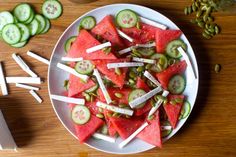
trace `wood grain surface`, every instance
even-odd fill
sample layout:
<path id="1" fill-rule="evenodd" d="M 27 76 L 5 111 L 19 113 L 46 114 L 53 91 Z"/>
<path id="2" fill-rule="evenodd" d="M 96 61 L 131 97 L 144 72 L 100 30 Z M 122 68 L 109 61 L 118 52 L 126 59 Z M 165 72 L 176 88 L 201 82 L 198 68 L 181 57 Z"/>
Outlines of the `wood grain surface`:
<path id="1" fill-rule="evenodd" d="M 10 56 L 14 52 L 20 54 L 32 67 L 35 72 L 45 79 L 45 83 L 40 85 L 41 89 L 39 93 L 44 100 L 43 104 L 38 104 L 31 96 L 27 90 L 17 88 L 13 85 L 9 85 L 10 95 L 5 97 L 0 97 L 0 108 L 2 110 L 11 131 L 19 148 L 17 153 L 8 151 L 0 152 L 0 157 L 98 157 L 123 156 L 117 155 L 106 154 L 93 149 L 85 145 L 81 144 L 69 134 L 56 117 L 49 100 L 47 88 L 47 65 L 39 62 L 27 56 L 25 51 L 32 50 L 49 59 L 54 46 L 60 36 L 67 27 L 76 19 L 83 14 L 95 8 L 109 4 L 118 3 L 131 3 L 143 5 L 154 9 L 165 15 L 178 25 L 186 35 L 193 47 L 198 61 L 200 76 L 200 87 L 198 97 L 193 111 L 187 122 L 173 138 L 164 144 L 163 150 L 156 148 L 146 152 L 129 156 L 138 156 L 136 157 L 151 156 L 169 157 L 176 156 L 215 156 L 219 157 L 224 156 L 236 157 L 236 56 L 236 15 L 231 13 L 224 12 L 214 13 L 216 20 L 220 25 L 222 29 L 222 33 L 210 40 L 206 40 L 201 37 L 200 29 L 189 22 L 190 16 L 184 16 L 183 12 L 183 8 L 191 3 L 191 0 L 108 0 L 95 1 L 88 4 L 75 4 L 67 0 L 61 0 L 64 8 L 62 16 L 58 19 L 52 21 L 52 26 L 50 30 L 47 34 L 34 36 L 24 48 L 17 49 L 13 48 L 0 41 L 0 60 L 4 62 L 5 71 L 7 76 L 28 76 L 16 64 Z M 16 4 L 22 2 L 30 2 L 39 13 L 43 0 L 0 0 L 0 11 L 13 9 Z M 221 72 L 217 74 L 213 71 L 216 63 L 222 64 L 222 68 Z"/>

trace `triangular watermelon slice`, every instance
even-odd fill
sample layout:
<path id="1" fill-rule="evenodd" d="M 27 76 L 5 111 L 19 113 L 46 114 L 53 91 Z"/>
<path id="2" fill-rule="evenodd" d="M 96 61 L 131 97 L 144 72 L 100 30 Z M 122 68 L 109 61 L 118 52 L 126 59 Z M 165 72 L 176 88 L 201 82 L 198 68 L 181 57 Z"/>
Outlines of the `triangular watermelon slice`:
<path id="1" fill-rule="evenodd" d="M 127 106 L 129 102 L 128 99 L 129 94 L 131 91 L 131 89 L 127 88 L 120 89 L 118 88 L 107 88 L 107 90 L 112 100 L 118 101 L 116 102 L 119 104 L 127 104 Z M 98 97 L 100 101 L 105 102 L 106 102 L 105 98 L 100 88 L 99 87 L 97 94 L 98 92 L 98 96 L 100 97 Z M 123 96 L 120 98 L 116 97 L 115 94 L 115 93 L 119 93 Z"/>
<path id="2" fill-rule="evenodd" d="M 158 110 L 155 114 L 155 115 L 154 119 L 148 121 L 149 123 L 149 125 L 142 131 L 137 135 L 137 137 L 144 141 L 146 141 L 146 142 L 155 146 L 157 146 L 161 148 L 162 146 L 161 130 L 159 114 L 159 112 Z"/>
<path id="3" fill-rule="evenodd" d="M 168 95 L 168 101 L 170 101 L 166 104 L 164 106 L 165 111 L 168 117 L 168 119 L 172 127 L 175 128 L 178 121 L 181 110 L 183 103 L 181 103 L 173 104 L 175 105 L 168 103 L 172 100 L 178 98 L 184 99 L 184 95 Z"/>
<path id="4" fill-rule="evenodd" d="M 156 74 L 156 76 L 160 82 L 163 88 L 167 89 L 169 81 L 171 78 L 171 77 L 175 75 L 184 73 L 187 67 L 187 64 L 185 60 L 181 61 L 168 67 L 168 68 L 161 72 Z"/>
<path id="5" fill-rule="evenodd" d="M 150 90 L 150 89 L 143 79 L 142 79 L 139 77 L 137 77 L 136 86 L 136 88 L 143 89 L 145 92 L 149 92 Z"/>
<path id="6" fill-rule="evenodd" d="M 115 69 L 108 69 L 107 66 L 108 63 L 116 63 L 121 62 L 128 61 L 128 59 L 117 59 L 115 60 L 94 60 L 93 63 L 99 71 L 103 74 L 115 84 L 119 87 L 122 88 L 125 82 L 126 73 L 128 69 L 129 68 L 120 68 L 121 72 L 121 73 L 119 76 L 115 71 Z"/>
<path id="7" fill-rule="evenodd" d="M 109 118 L 113 125 L 116 130 L 119 134 L 122 139 L 126 139 L 127 138 L 134 132 L 143 124 L 144 120 L 144 119 L 139 117 L 135 117 L 129 118 L 130 119 L 124 118 L 111 117 Z"/>
<path id="8" fill-rule="evenodd" d="M 87 54 L 86 49 L 93 47 L 97 45 L 102 44 L 94 38 L 90 33 L 83 29 L 84 30 L 81 30 L 78 36 L 74 42 L 73 42 L 72 46 L 67 55 L 67 57 L 76 58 L 81 57 L 84 59 L 94 60 L 95 59 L 116 59 L 116 58 L 113 54 L 113 53 L 106 54 L 104 51 L 100 50 L 96 51 L 97 52 L 88 53 Z"/>
<path id="9" fill-rule="evenodd" d="M 114 23 L 113 20 L 113 16 L 109 15 L 106 16 L 93 28 L 91 32 L 97 35 L 99 35 L 106 40 L 110 41 L 112 44 L 118 46 L 123 47 L 123 44 L 121 39 L 120 36 L 119 36 Z"/>
<path id="10" fill-rule="evenodd" d="M 167 44 L 173 40 L 178 39 L 182 33 L 181 30 L 164 30 L 158 29 L 160 30 L 156 30 L 156 36 L 155 34 L 156 44 L 156 49 L 157 53 L 165 53 L 165 51 Z"/>
<path id="11" fill-rule="evenodd" d="M 117 132 L 110 120 L 108 115 L 109 113 L 109 111 L 108 110 L 104 110 L 104 112 L 103 112 L 105 117 L 106 125 L 107 123 L 108 131 L 110 136 L 115 136 Z"/>
<path id="12" fill-rule="evenodd" d="M 71 97 L 72 97 L 82 92 L 87 89 L 91 88 L 91 87 L 95 86 L 95 83 L 90 79 L 86 82 L 84 82 L 79 78 L 71 74 L 69 78 L 69 83 L 68 96 Z"/>

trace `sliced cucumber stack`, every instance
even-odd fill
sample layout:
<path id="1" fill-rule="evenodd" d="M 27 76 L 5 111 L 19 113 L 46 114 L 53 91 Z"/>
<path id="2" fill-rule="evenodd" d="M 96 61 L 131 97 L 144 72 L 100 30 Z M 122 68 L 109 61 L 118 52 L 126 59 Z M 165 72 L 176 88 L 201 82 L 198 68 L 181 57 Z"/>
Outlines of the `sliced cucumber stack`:
<path id="1" fill-rule="evenodd" d="M 55 19 L 59 17 L 62 13 L 62 6 L 60 2 L 56 0 L 47 0 L 43 3 L 42 10 L 43 15 L 49 19 Z"/>
<path id="2" fill-rule="evenodd" d="M 19 28 L 20 27 L 18 27 L 14 24 L 7 24 L 7 26 L 6 24 L 2 30 L 2 37 L 5 42 L 11 45 L 20 42 L 21 38 L 21 32 Z"/>
<path id="3" fill-rule="evenodd" d="M 2 31 L 3 27 L 8 24 L 13 23 L 14 23 L 14 19 L 13 15 L 9 12 L 8 11 L 4 11 L 0 13 L 0 31 Z"/>
<path id="4" fill-rule="evenodd" d="M 82 125 L 88 122 L 90 118 L 90 113 L 89 109 L 85 106 L 80 105 L 76 105 L 72 110 L 71 115 L 73 122 L 77 124 Z"/>
<path id="5" fill-rule="evenodd" d="M 94 65 L 90 62 L 92 61 L 87 60 L 83 60 L 76 63 L 78 64 L 75 65 L 75 69 L 78 73 L 83 74 L 88 74 L 92 73 L 92 72 L 94 68 Z"/>
<path id="6" fill-rule="evenodd" d="M 40 14 L 36 14 L 35 17 L 35 18 L 39 23 L 39 28 L 37 32 L 37 34 L 40 34 L 42 31 L 43 33 L 43 31 L 46 26 L 46 22 L 45 18 L 41 15 Z"/>
<path id="7" fill-rule="evenodd" d="M 19 22 L 23 22 L 23 23 L 30 19 L 31 18 L 32 10 L 30 5 L 26 3 L 22 3 L 22 4 L 17 5 L 13 11 L 13 13 L 16 18 Z"/>
<path id="8" fill-rule="evenodd" d="M 127 9 L 120 11 L 116 16 L 116 21 L 119 26 L 123 28 L 131 28 L 137 25 L 139 19 L 136 13 L 133 11 L 129 9 Z"/>
<path id="9" fill-rule="evenodd" d="M 45 17 L 46 25 L 44 29 L 41 33 L 42 34 L 47 33 L 51 26 L 51 25 L 50 21 L 46 18 Z"/>
<path id="10" fill-rule="evenodd" d="M 176 76 L 173 76 L 170 80 L 168 84 L 168 90 L 173 94 L 180 94 L 184 91 L 186 84 L 185 78 L 183 76 L 179 75 L 174 75 Z"/>
<path id="11" fill-rule="evenodd" d="M 30 31 L 31 36 L 37 35 L 35 34 L 38 32 L 39 28 L 39 24 L 38 20 L 34 19 L 33 20 L 28 26 L 28 27 Z"/>
<path id="12" fill-rule="evenodd" d="M 27 26 L 21 23 L 17 23 L 16 25 L 17 25 L 21 32 L 21 37 L 20 42 L 26 41 L 27 40 L 30 38 L 30 31 Z"/>

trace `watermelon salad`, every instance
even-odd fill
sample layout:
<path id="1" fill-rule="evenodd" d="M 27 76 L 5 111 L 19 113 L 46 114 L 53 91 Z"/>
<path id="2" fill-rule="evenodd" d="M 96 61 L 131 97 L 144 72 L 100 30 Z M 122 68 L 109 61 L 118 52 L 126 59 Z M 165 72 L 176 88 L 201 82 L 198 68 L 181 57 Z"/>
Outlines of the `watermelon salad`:
<path id="1" fill-rule="evenodd" d="M 91 16 L 87 16 L 82 19 L 78 28 L 78 35 L 70 37 L 65 43 L 64 47 L 66 53 L 62 60 L 66 64 L 58 63 L 58 67 L 63 69 L 70 73 L 68 80 L 65 80 L 64 86 L 66 91 L 66 97 L 71 100 L 80 100 L 78 103 L 69 101 L 68 106 L 70 110 L 77 138 L 81 143 L 86 142 L 89 138 L 93 138 L 97 140 L 101 139 L 108 142 L 114 142 L 119 137 L 124 140 L 119 145 L 121 149 L 136 137 L 150 144 L 158 147 L 162 147 L 162 139 L 168 137 L 177 126 L 179 121 L 187 117 L 192 107 L 184 94 L 186 83 L 185 71 L 189 64 L 189 60 L 186 54 L 187 46 L 180 38 L 182 34 L 181 30 L 172 30 L 161 24 L 142 17 L 133 11 L 128 9 L 119 11 L 115 16 L 111 15 L 107 15 L 100 22 Z"/>

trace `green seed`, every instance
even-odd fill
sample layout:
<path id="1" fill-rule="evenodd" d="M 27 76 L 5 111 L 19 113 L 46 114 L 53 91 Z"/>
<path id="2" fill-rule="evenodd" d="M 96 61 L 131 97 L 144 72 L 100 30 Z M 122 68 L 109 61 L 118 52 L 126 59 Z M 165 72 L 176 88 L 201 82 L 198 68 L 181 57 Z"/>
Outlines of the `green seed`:
<path id="1" fill-rule="evenodd" d="M 127 107 L 127 105 L 125 104 L 119 104 L 118 106 L 121 108 Z"/>
<path id="2" fill-rule="evenodd" d="M 171 100 L 170 103 L 170 104 L 175 105 L 176 105 L 176 101 L 175 100 Z"/>
<path id="3" fill-rule="evenodd" d="M 111 115 L 114 117 L 119 117 L 120 115 L 120 113 L 117 113 L 115 112 Z"/>
<path id="4" fill-rule="evenodd" d="M 126 115 L 125 117 L 129 119 L 130 118 L 132 118 L 130 116 Z"/>
<path id="5" fill-rule="evenodd" d="M 210 22 L 213 22 L 214 20 L 214 18 L 210 16 L 209 16 L 207 20 Z"/>
<path id="6" fill-rule="evenodd" d="M 129 77 L 131 78 L 135 78 L 136 76 L 135 72 L 131 71 L 129 73 Z"/>
<path id="7" fill-rule="evenodd" d="M 96 114 L 96 117 L 101 118 L 101 119 L 104 118 L 104 115 L 100 113 Z"/>
<path id="8" fill-rule="evenodd" d="M 202 36 L 207 39 L 211 39 L 211 36 L 204 32 L 203 31 Z"/>
<path id="9" fill-rule="evenodd" d="M 122 98 L 123 96 L 123 94 L 116 92 L 118 93 L 113 94 L 118 98 Z"/>
<path id="10" fill-rule="evenodd" d="M 102 49 L 105 53 L 107 56 L 111 51 L 111 47 L 107 47 Z"/>
<path id="11" fill-rule="evenodd" d="M 141 29 L 140 22 L 137 22 L 136 27 L 136 28 Z"/>
<path id="12" fill-rule="evenodd" d="M 213 28 L 214 29 L 216 25 L 215 23 L 211 23 L 209 28 Z"/>
<path id="13" fill-rule="evenodd" d="M 85 98 L 86 101 L 91 101 L 91 96 L 88 94 L 84 92 L 82 94 Z"/>
<path id="14" fill-rule="evenodd" d="M 148 120 L 152 120 L 156 117 L 153 115 L 149 116 L 148 115 Z"/>
<path id="15" fill-rule="evenodd" d="M 183 99 L 179 98 L 175 98 L 177 99 L 174 99 L 176 103 L 182 103 L 183 101 Z"/>
<path id="16" fill-rule="evenodd" d="M 206 22 L 205 27 L 207 30 L 210 26 L 210 24 L 208 23 L 207 24 Z"/>
<path id="17" fill-rule="evenodd" d="M 168 102 L 167 98 L 165 97 L 164 96 L 163 103 L 165 106 Z"/>
<path id="18" fill-rule="evenodd" d="M 219 34 L 220 30 L 218 26 L 216 24 L 215 29 L 215 33 L 218 34 Z"/>
<path id="19" fill-rule="evenodd" d="M 137 57 L 141 57 L 141 55 L 137 50 L 133 48 L 132 51 L 131 55 Z"/>
<path id="20" fill-rule="evenodd" d="M 211 35 L 211 31 L 210 33 L 206 28 L 204 31 L 206 34 Z"/>
<path id="21" fill-rule="evenodd" d="M 137 72 L 143 72 L 145 70 L 144 67 L 145 66 L 141 66 L 137 68 Z"/>
<path id="22" fill-rule="evenodd" d="M 112 117 L 112 113 L 108 112 L 110 113 L 107 113 L 108 118 L 109 117 Z"/>
<path id="23" fill-rule="evenodd" d="M 103 112 L 103 108 L 98 107 L 100 108 L 98 108 L 99 112 L 103 113 L 101 112 Z"/>
<path id="24" fill-rule="evenodd" d="M 194 3 L 197 8 L 201 7 L 200 6 L 200 3 L 197 1 L 195 2 Z"/>
<path id="25" fill-rule="evenodd" d="M 200 18 L 196 18 L 196 22 L 201 22 L 204 21 Z"/>
<path id="26" fill-rule="evenodd" d="M 221 65 L 220 64 L 216 64 L 214 69 L 216 73 L 219 73 L 221 69 Z"/>
<path id="27" fill-rule="evenodd" d="M 128 82 L 132 85 L 136 84 L 134 83 L 136 82 L 132 79 L 129 79 Z"/>
<path id="28" fill-rule="evenodd" d="M 210 31 L 212 33 L 216 32 L 215 31 L 215 29 L 214 28 L 211 28 L 207 30 Z"/>
<path id="29" fill-rule="evenodd" d="M 203 21 L 206 22 L 207 22 L 209 15 L 207 14 L 206 13 L 203 17 Z"/>
<path id="30" fill-rule="evenodd" d="M 115 105 L 119 104 L 118 103 L 118 101 L 116 100 L 112 100 L 112 102 L 111 103 Z"/>
<path id="31" fill-rule="evenodd" d="M 162 65 L 158 64 L 157 63 L 157 67 L 161 72 L 163 69 Z"/>
<path id="32" fill-rule="evenodd" d="M 198 18 L 202 15 L 202 10 L 198 10 L 197 14 L 196 15 L 197 19 Z"/>
<path id="33" fill-rule="evenodd" d="M 146 70 L 150 70 L 152 66 L 151 64 L 147 64 L 145 67 Z"/>
<path id="34" fill-rule="evenodd" d="M 191 7 L 187 7 L 188 13 L 189 14 L 191 14 L 193 10 L 192 9 Z"/>
<path id="35" fill-rule="evenodd" d="M 198 26 L 202 28 L 204 28 L 205 24 L 204 22 L 198 22 Z"/>
<path id="36" fill-rule="evenodd" d="M 197 10 L 197 8 L 193 2 L 192 6 L 191 6 L 193 11 L 196 12 Z"/>
<path id="37" fill-rule="evenodd" d="M 206 14 L 210 15 L 212 11 L 212 8 L 210 7 L 209 6 L 206 10 Z"/>
<path id="38" fill-rule="evenodd" d="M 165 64 L 165 60 L 163 57 L 159 58 L 158 63 L 158 64 L 163 65 Z M 176 47 L 176 49 L 177 49 L 177 48 Z"/>
<path id="39" fill-rule="evenodd" d="M 188 15 L 188 7 L 184 8 L 184 14 L 187 15 Z"/>
<path id="40" fill-rule="evenodd" d="M 117 75 L 121 75 L 121 71 L 120 68 L 115 68 L 115 72 Z"/>
<path id="41" fill-rule="evenodd" d="M 175 64 L 176 60 L 171 58 L 168 60 L 168 64 L 169 66 Z"/>

